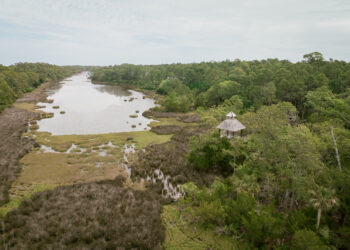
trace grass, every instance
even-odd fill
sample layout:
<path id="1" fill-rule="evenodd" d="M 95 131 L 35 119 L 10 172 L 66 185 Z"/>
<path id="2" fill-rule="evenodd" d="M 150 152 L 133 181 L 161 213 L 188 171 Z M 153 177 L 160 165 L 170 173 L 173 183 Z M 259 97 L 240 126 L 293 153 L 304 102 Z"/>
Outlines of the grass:
<path id="1" fill-rule="evenodd" d="M 29 103 L 23 102 L 25 103 L 14 103 L 14 106 L 18 108 L 26 110 L 30 112 L 43 113 L 44 113 L 43 111 L 39 110 L 37 110 L 37 105 L 33 103 Z"/>
<path id="2" fill-rule="evenodd" d="M 40 118 L 43 119 L 48 118 L 52 118 L 54 115 L 54 113 L 41 113 Z"/>
<path id="3" fill-rule="evenodd" d="M 68 150 L 71 146 L 73 144 L 77 145 L 82 148 L 91 148 L 95 147 L 112 142 L 113 145 L 121 147 L 127 142 L 127 138 L 132 137 L 133 139 L 131 142 L 135 143 L 136 148 L 139 149 L 143 148 L 148 145 L 153 143 L 160 144 L 169 141 L 172 135 L 158 135 L 150 131 L 137 131 L 133 132 L 111 133 L 106 134 L 88 135 L 67 135 L 53 136 L 47 132 L 37 132 L 24 134 L 31 137 L 32 137 L 39 143 L 51 147 L 55 150 L 60 152 L 64 152 Z"/>
<path id="4" fill-rule="evenodd" d="M 32 130 L 38 130 L 39 128 L 40 127 L 36 124 L 34 124 L 30 126 L 29 129 Z"/>
<path id="5" fill-rule="evenodd" d="M 203 249 L 238 249 L 239 247 L 238 243 L 230 237 L 216 234 L 213 230 L 205 229 L 199 227 L 194 224 L 189 223 L 181 214 L 181 212 L 176 205 L 167 205 L 163 206 L 162 219 L 164 224 L 166 228 L 166 237 L 165 242 L 163 246 L 166 249 L 194 249 L 198 250 Z"/>
<path id="6" fill-rule="evenodd" d="M 10 202 L 1 207 L 0 208 L 0 218 L 4 216 L 10 211 L 13 209 L 17 208 L 20 204 L 23 198 L 30 198 L 34 193 L 46 190 L 52 189 L 56 186 L 55 185 L 45 184 L 36 184 L 34 185 L 21 185 L 21 189 L 12 189 L 12 194 L 10 197 Z"/>
<path id="7" fill-rule="evenodd" d="M 171 139 L 171 135 L 158 135 L 149 131 L 138 131 L 136 132 L 115 133 L 92 135 L 71 135 L 53 136 L 49 133 L 45 132 L 31 132 L 24 134 L 33 138 L 38 142 L 55 150 L 57 153 L 42 152 L 41 150 L 34 150 L 23 157 L 20 161 L 23 168 L 15 182 L 13 184 L 10 191 L 12 194 L 11 201 L 0 208 L 0 216 L 2 216 L 12 209 L 18 206 L 21 200 L 25 197 L 29 197 L 33 193 L 57 186 L 68 185 L 87 182 L 113 179 L 118 175 L 122 175 L 127 176 L 121 164 L 124 160 L 122 151 L 125 143 L 129 144 L 134 143 L 138 150 L 152 143 L 163 143 Z M 139 190 L 145 189 L 143 185 L 139 183 L 133 183 L 128 179 L 125 184 Z M 79 146 L 68 153 L 66 152 L 73 144 Z M 108 146 L 108 142 L 112 142 L 113 146 Z M 101 152 L 106 152 L 105 156 L 100 155 Z M 133 140 L 126 141 L 131 136 Z M 22 193 L 16 191 L 25 189 Z M 27 191 L 27 187 L 32 187 L 28 190 Z"/>
<path id="8" fill-rule="evenodd" d="M 54 136 L 47 132 L 32 131 L 22 135 L 31 137 L 41 144 L 51 148 L 57 152 L 46 152 L 36 149 L 25 155 L 20 161 L 23 168 L 10 190 L 11 195 L 10 202 L 0 208 L 0 216 L 4 216 L 10 210 L 17 207 L 23 198 L 29 198 L 33 193 L 53 188 L 58 186 L 102 180 L 113 179 L 118 175 L 127 175 L 121 164 L 124 161 L 122 152 L 124 145 L 134 143 L 137 150 L 141 149 L 150 144 L 160 144 L 169 141 L 173 135 L 159 135 L 149 131 L 142 131 L 88 135 L 64 135 Z M 28 103 L 14 104 L 21 108 L 42 113 L 43 116 L 50 114 L 35 110 L 35 105 Z M 145 187 L 142 183 L 132 183 L 128 177 L 125 185 L 142 191 Z M 181 122 L 171 118 L 162 118 L 160 123 L 156 123 L 156 125 L 165 124 L 180 124 Z M 79 148 L 72 149 L 70 153 L 66 153 L 73 143 Z M 99 155 L 102 151 L 106 155 Z M 130 154 L 129 159 L 134 158 Z M 106 145 L 111 142 L 112 146 Z M 33 126 L 37 125 L 33 122 Z"/>
<path id="9" fill-rule="evenodd" d="M 124 171 L 124 169 L 117 166 L 118 160 L 121 159 L 121 154 L 105 157 L 98 155 L 98 152 L 94 152 L 89 154 L 83 154 L 73 153 L 69 154 L 51 153 L 43 153 L 31 152 L 22 158 L 20 162 L 24 167 L 18 178 L 14 183 L 14 187 L 32 184 L 42 184 L 59 186 L 60 185 L 67 185 L 75 183 L 79 183 L 109 179 L 113 179 Z"/>
<path id="10" fill-rule="evenodd" d="M 177 118 L 153 118 L 157 120 L 150 123 L 149 126 L 152 127 L 163 125 L 176 125 L 181 127 L 193 125 L 198 125 L 198 123 L 186 123 L 176 119 Z"/>

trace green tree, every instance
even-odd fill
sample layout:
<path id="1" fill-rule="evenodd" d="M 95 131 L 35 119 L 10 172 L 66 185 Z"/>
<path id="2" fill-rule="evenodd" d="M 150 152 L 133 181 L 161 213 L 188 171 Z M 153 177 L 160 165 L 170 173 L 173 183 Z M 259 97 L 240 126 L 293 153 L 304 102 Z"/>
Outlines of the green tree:
<path id="1" fill-rule="evenodd" d="M 221 103 L 225 100 L 233 96 L 238 94 L 240 90 L 240 84 L 236 82 L 232 81 L 223 81 L 210 87 L 206 94 L 207 96 L 207 102 L 208 106 L 217 105 Z"/>
<path id="2" fill-rule="evenodd" d="M 328 249 L 314 232 L 309 230 L 300 230 L 295 233 L 293 237 L 292 244 L 292 249 L 299 250 L 324 250 Z"/>
<path id="3" fill-rule="evenodd" d="M 16 95 L 15 94 L 12 90 L 4 80 L 0 78 L 0 112 L 8 105 L 12 103 L 15 99 Z"/>
<path id="4" fill-rule="evenodd" d="M 165 111 L 172 112 L 188 112 L 190 109 L 192 105 L 192 100 L 191 95 L 186 94 L 188 95 L 182 94 L 184 95 L 179 94 L 174 91 L 173 90 L 164 100 L 163 105 L 165 109 Z"/>
<path id="5" fill-rule="evenodd" d="M 319 88 L 314 91 L 309 91 L 306 96 L 306 104 L 310 109 L 310 120 L 319 122 L 324 121 L 331 119 L 340 119 L 348 125 L 350 125 L 350 108 L 348 104 L 342 99 L 336 97 L 328 88 L 329 87 L 324 86 Z"/>
<path id="6" fill-rule="evenodd" d="M 311 52 L 313 53 L 306 54 L 303 56 L 304 60 L 308 63 L 319 63 L 324 61 L 323 55 L 319 52 Z"/>
<path id="7" fill-rule="evenodd" d="M 267 83 L 266 86 L 262 86 L 261 89 L 261 97 L 263 101 L 263 104 L 266 104 L 271 105 L 276 99 L 276 88 L 275 83 L 271 81 L 272 82 Z"/>
<path id="8" fill-rule="evenodd" d="M 239 159 L 239 152 L 235 156 L 233 148 L 229 140 L 225 137 L 220 137 L 215 133 L 213 134 L 206 134 L 199 137 L 192 137 L 190 147 L 191 151 L 188 157 L 189 162 L 193 164 L 198 170 L 213 170 L 218 169 L 222 174 L 226 175 L 232 173 L 234 166 L 235 158 Z"/>
<path id="9" fill-rule="evenodd" d="M 186 93 L 190 92 L 189 88 L 182 83 L 181 80 L 177 79 L 169 79 L 167 80 L 163 80 L 160 84 L 157 90 L 158 93 L 164 95 L 169 94 L 172 92 L 182 93 Z"/>
<path id="10" fill-rule="evenodd" d="M 310 203 L 316 210 L 317 208 L 317 219 L 316 228 L 318 229 L 319 227 L 322 214 L 322 211 L 327 211 L 337 205 L 338 201 L 337 197 L 335 195 L 335 191 L 331 189 L 321 186 L 316 186 L 315 189 L 310 191 L 311 196 Z"/>

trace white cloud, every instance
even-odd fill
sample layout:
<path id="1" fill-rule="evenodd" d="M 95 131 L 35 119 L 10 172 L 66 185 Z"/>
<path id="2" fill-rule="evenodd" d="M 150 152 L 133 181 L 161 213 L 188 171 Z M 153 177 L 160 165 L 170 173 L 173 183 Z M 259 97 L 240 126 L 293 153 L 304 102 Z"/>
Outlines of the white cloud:
<path id="1" fill-rule="evenodd" d="M 284 1 L 276 0 L 245 1 L 231 0 L 176 0 L 155 0 L 151 1 L 131 0 L 126 1 L 120 0 L 0 0 L 0 45 L 1 63 L 9 64 L 19 61 L 43 61 L 59 64 L 81 64 L 100 65 L 126 63 L 139 63 L 146 64 L 201 61 L 232 59 L 238 58 L 245 59 L 277 58 L 299 60 L 304 53 L 318 50 L 328 57 L 346 60 L 350 60 L 350 50 L 348 45 L 350 41 L 349 17 L 350 13 L 350 2 L 342 0 L 288 0 Z"/>

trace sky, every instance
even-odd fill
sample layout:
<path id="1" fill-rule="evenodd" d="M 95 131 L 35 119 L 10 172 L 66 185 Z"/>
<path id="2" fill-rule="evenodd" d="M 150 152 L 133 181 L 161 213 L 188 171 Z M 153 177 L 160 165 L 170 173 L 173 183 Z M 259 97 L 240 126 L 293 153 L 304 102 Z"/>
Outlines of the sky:
<path id="1" fill-rule="evenodd" d="M 44 62 L 61 65 L 111 65 L 124 63 L 143 64 L 183 63 L 230 60 L 257 60 L 271 58 L 287 59 L 293 61 L 301 61 L 304 54 L 319 51 L 327 58 L 350 61 L 350 0 L 170 0 L 26 0 L 0 0 L 0 64 L 8 65 L 18 62 Z"/>

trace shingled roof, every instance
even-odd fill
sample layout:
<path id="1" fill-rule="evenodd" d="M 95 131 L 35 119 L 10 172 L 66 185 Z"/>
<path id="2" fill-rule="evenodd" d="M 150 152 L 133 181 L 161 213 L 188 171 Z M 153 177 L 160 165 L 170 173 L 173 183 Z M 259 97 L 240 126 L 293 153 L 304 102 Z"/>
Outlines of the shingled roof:
<path id="1" fill-rule="evenodd" d="M 235 132 L 245 129 L 245 127 L 241 122 L 236 119 L 226 119 L 216 127 L 216 128 L 225 130 Z"/>

